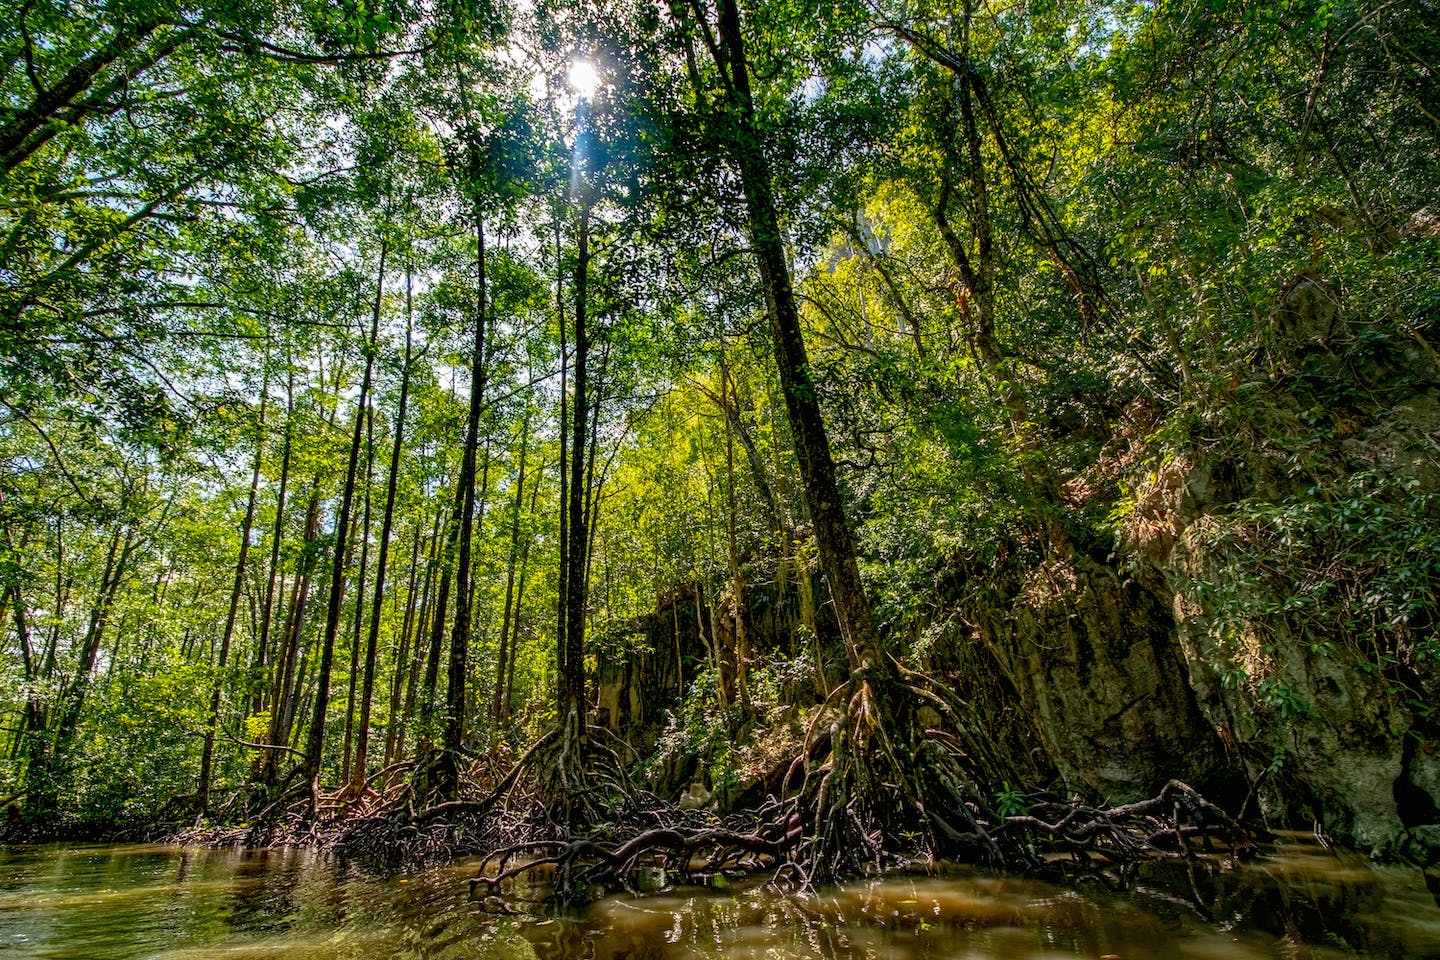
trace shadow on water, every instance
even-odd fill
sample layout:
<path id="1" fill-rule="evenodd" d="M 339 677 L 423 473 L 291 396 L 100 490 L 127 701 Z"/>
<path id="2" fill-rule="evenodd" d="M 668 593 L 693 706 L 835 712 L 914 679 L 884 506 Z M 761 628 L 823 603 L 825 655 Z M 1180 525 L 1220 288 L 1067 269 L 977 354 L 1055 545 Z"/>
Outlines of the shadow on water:
<path id="1" fill-rule="evenodd" d="M 673 960 L 794 958 L 926 960 L 930 958 L 1226 958 L 1440 958 L 1440 909 L 1436 874 L 1292 843 L 1253 863 L 1232 870 L 1214 862 L 1167 863 L 1076 877 L 1064 885 L 955 867 L 940 877 L 898 876 L 843 885 L 806 898 L 790 895 L 758 879 L 740 880 L 722 889 L 686 888 L 641 896 L 613 895 L 564 911 L 534 899 L 472 901 L 465 895 L 473 864 L 421 872 L 381 877 L 357 865 L 299 850 L 239 851 L 148 846 L 11 848 L 0 852 L 0 958 L 88 958 L 126 960 L 415 958 L 419 960 Z"/>

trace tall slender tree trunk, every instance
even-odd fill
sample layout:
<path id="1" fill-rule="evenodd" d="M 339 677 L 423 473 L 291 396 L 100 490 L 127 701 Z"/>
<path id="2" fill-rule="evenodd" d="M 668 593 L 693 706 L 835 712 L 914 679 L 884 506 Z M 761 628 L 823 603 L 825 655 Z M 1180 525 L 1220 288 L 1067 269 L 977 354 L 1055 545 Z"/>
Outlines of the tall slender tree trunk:
<path id="1" fill-rule="evenodd" d="M 447 677 L 446 713 L 442 756 L 437 770 L 436 787 L 441 797 L 452 798 L 458 794 L 461 751 L 465 732 L 468 654 L 471 628 L 472 590 L 471 552 L 476 510 L 475 480 L 480 417 L 483 407 L 487 373 L 486 340 L 487 287 L 484 221 L 477 203 L 474 213 L 477 250 L 476 312 L 472 356 L 470 399 L 464 448 L 459 480 L 457 501 L 461 508 L 456 573 L 456 612 L 452 630 Z"/>
<path id="2" fill-rule="evenodd" d="M 493 722 L 498 725 L 503 719 L 502 705 L 509 659 L 514 653 L 508 642 L 513 607 L 520 536 L 520 522 L 524 504 L 524 494 L 531 414 L 528 402 L 523 416 L 519 446 L 519 457 L 507 565 L 506 587 L 497 655 L 495 686 L 490 715 Z"/>
<path id="3" fill-rule="evenodd" d="M 378 346 L 378 330 L 383 300 L 384 277 L 388 249 L 382 240 L 371 328 L 366 348 L 366 359 L 357 406 L 340 506 L 335 528 L 336 542 L 333 555 L 329 598 L 324 634 L 320 645 L 312 719 L 304 752 L 304 766 L 310 789 L 312 816 L 318 803 L 326 717 L 334 649 L 341 619 L 350 517 L 375 353 Z"/>
<path id="4" fill-rule="evenodd" d="M 592 561 L 595 555 L 595 541 L 599 529 L 598 516 L 601 492 L 605 477 L 605 471 L 601 471 L 597 481 L 599 422 L 600 407 L 604 401 L 603 388 L 607 374 L 610 351 L 609 339 L 603 340 L 598 375 L 594 381 L 593 398 L 587 400 L 590 408 L 589 425 L 586 442 L 586 475 L 583 499 L 583 513 L 587 538 L 584 569 L 581 584 L 588 603 Z"/>
<path id="5" fill-rule="evenodd" d="M 423 517 L 417 517 L 415 524 L 415 542 L 412 552 L 406 615 L 396 659 L 390 706 L 390 723 L 387 733 L 385 765 L 389 765 L 404 754 L 405 733 L 414 716 L 416 686 L 421 664 L 420 638 L 424 635 L 427 611 L 433 586 L 440 515 L 437 511 L 431 534 L 423 540 L 427 543 L 423 579 L 419 579 L 420 597 L 416 599 L 417 569 L 422 539 Z"/>
<path id="6" fill-rule="evenodd" d="M 288 613 L 285 620 L 280 657 L 276 662 L 270 705 L 271 715 L 267 743 L 277 747 L 287 742 L 295 713 L 295 702 L 298 697 L 297 669 L 306 610 L 308 606 L 315 545 L 318 533 L 320 494 L 318 475 L 313 482 L 306 510 L 301 554 L 291 587 Z M 278 762 L 282 750 L 266 750 L 259 772 L 259 781 L 272 785 L 278 777 Z"/>
<path id="7" fill-rule="evenodd" d="M 268 743 L 277 749 L 265 750 L 256 779 L 265 784 L 274 784 L 278 777 L 279 748 L 288 744 L 303 689 L 303 671 L 297 671 L 297 666 L 303 666 L 301 641 L 315 561 L 318 532 L 321 477 L 317 474 L 312 481 L 304 525 L 303 543 L 291 592 L 288 614 L 282 639 L 282 655 L 276 664 Z M 342 378 L 342 365 L 337 358 L 334 364 L 334 386 L 332 392 L 338 394 Z M 287 406 L 293 411 L 293 378 L 294 366 L 292 361 L 287 392 Z M 324 357 L 317 356 L 317 380 L 325 384 Z M 325 420 L 333 429 L 339 407 L 336 403 Z M 287 419 L 287 431 L 292 426 Z"/>
<path id="8" fill-rule="evenodd" d="M 586 734 L 586 705 L 583 649 L 586 607 L 585 577 L 588 541 L 585 498 L 588 427 L 587 368 L 589 345 L 587 322 L 587 280 L 589 257 L 589 199 L 582 196 L 579 223 L 578 253 L 575 279 L 573 376 L 569 470 L 565 517 L 567 549 L 562 576 L 565 592 L 563 648 L 558 681 L 558 703 L 562 733 L 564 763 L 561 772 L 565 815 L 568 820 L 578 813 L 575 803 L 582 784 Z M 581 190 L 586 190 L 582 175 Z"/>
<path id="9" fill-rule="evenodd" d="M 60 697 L 54 731 L 31 740 L 34 749 L 28 759 L 26 779 L 26 817 L 32 822 L 44 824 L 52 821 L 57 807 L 63 779 L 67 777 L 71 749 L 92 679 L 104 633 L 136 541 L 133 525 L 122 521 L 113 532 L 99 586 L 78 651 L 75 672 Z"/>
<path id="10" fill-rule="evenodd" d="M 405 606 L 401 626 L 393 638 L 390 658 L 393 665 L 389 687 L 388 708 L 383 751 L 382 766 L 389 766 L 393 759 L 397 732 L 404 720 L 399 711 L 402 701 L 402 695 L 409 672 L 408 668 L 412 626 L 417 606 L 416 589 L 419 582 L 419 557 L 421 545 L 421 524 L 417 521 L 414 525 L 408 575 L 406 579 Z"/>
<path id="11" fill-rule="evenodd" d="M 459 529 L 458 523 L 451 523 L 446 526 L 444 545 L 439 558 L 439 581 L 429 613 L 428 633 L 429 637 L 421 705 L 424 733 L 427 740 L 431 737 L 433 724 L 438 712 L 438 688 L 441 654 L 444 647 L 444 629 L 447 617 L 452 578 L 454 553 Z"/>
<path id="12" fill-rule="evenodd" d="M 35 653 L 27 608 L 20 584 L 17 580 L 11 582 L 4 595 L 4 602 L 0 606 L 0 631 L 6 614 L 13 615 L 17 643 L 20 647 L 25 693 L 25 704 L 14 732 L 8 753 L 13 760 L 21 758 L 23 745 L 30 732 L 43 729 L 43 709 L 38 672 L 41 666 Z M 19 562 L 20 554 L 8 528 L 3 530 L 4 541 L 9 554 Z"/>
<path id="13" fill-rule="evenodd" d="M 412 300 L 411 275 L 407 270 L 406 283 L 406 301 L 407 313 L 405 349 L 384 504 L 368 634 L 367 638 L 352 783 L 357 793 L 363 789 L 366 782 L 372 699 L 375 679 L 377 650 L 398 481 L 408 400 L 412 355 Z M 394 661 L 397 675 L 402 671 L 403 649 Z M 395 700 L 392 696 L 392 715 Z"/>
<path id="14" fill-rule="evenodd" d="M 748 645 L 746 587 L 741 564 L 737 534 L 737 507 L 735 491 L 735 432 L 731 425 L 731 417 L 725 417 L 726 464 L 727 558 L 729 571 L 734 645 L 735 688 L 739 703 L 748 718 L 750 711 L 747 673 Z M 725 409 L 731 409 L 731 380 L 728 368 L 723 361 L 720 366 L 722 391 L 727 394 Z"/>
<path id="15" fill-rule="evenodd" d="M 287 388 L 287 403 L 280 478 L 276 501 L 276 513 L 272 534 L 266 588 L 260 617 L 258 637 L 253 665 L 255 677 L 263 677 L 268 664 L 270 631 L 277 612 L 274 608 L 278 579 L 280 581 L 280 553 L 284 535 L 284 524 L 290 469 L 292 460 L 294 377 L 293 366 L 289 366 Z M 252 706 L 253 711 L 257 713 L 263 709 L 268 698 L 263 687 L 256 692 Z"/>
<path id="16" fill-rule="evenodd" d="M 342 754 L 342 783 L 347 784 L 351 782 L 350 776 L 358 678 L 360 670 L 359 656 L 360 638 L 364 628 L 365 589 L 368 572 L 369 544 L 371 524 L 371 495 L 374 453 L 374 405 L 366 409 L 366 440 L 363 519 L 361 526 L 361 553 L 356 582 L 357 586 L 350 654 L 349 680 Z"/>
<path id="17" fill-rule="evenodd" d="M 570 479 L 568 474 L 570 425 L 568 417 L 570 399 L 569 376 L 571 358 L 568 344 L 563 291 L 563 271 L 558 267 L 563 261 L 563 252 L 561 220 L 558 214 L 555 219 L 556 293 L 556 307 L 560 356 L 560 398 L 558 452 L 558 511 L 560 518 L 558 533 L 558 551 L 559 573 L 557 589 L 556 638 L 556 659 L 557 673 L 556 702 L 561 721 L 565 722 L 567 659 L 569 651 L 567 636 L 569 621 L 569 532 L 568 513 Z"/>
<path id="18" fill-rule="evenodd" d="M 291 705 L 290 721 L 291 727 L 287 735 L 286 745 L 293 750 L 298 750 L 302 744 L 302 740 L 308 729 L 299 719 L 309 712 L 313 703 L 313 698 L 310 687 L 316 652 L 317 639 L 313 637 L 306 640 L 302 647 Z M 305 768 L 303 760 L 298 772 L 303 772 Z"/>
<path id="19" fill-rule="evenodd" d="M 515 604 L 511 630 L 510 653 L 502 702 L 501 722 L 508 722 L 513 712 L 514 696 L 514 685 L 522 623 L 522 613 L 528 577 L 532 539 L 527 536 L 522 547 L 518 582 L 516 588 Z M 529 513 L 533 516 L 537 510 L 541 485 L 540 480 L 544 473 L 544 461 L 535 471 L 535 481 L 532 485 Z"/>
<path id="20" fill-rule="evenodd" d="M 24 597 L 18 584 L 12 584 L 9 591 L 11 608 L 18 641 L 21 647 L 25 686 L 25 703 L 10 751 L 11 760 L 17 760 L 24 756 L 24 747 L 28 739 L 39 736 L 43 737 L 45 721 L 45 711 L 41 685 L 43 681 L 40 672 L 42 664 L 38 662 L 33 648 L 32 633 Z"/>
<path id="21" fill-rule="evenodd" d="M 265 359 L 266 366 L 262 379 L 262 390 L 257 425 L 256 447 L 245 513 L 241 528 L 240 544 L 230 599 L 217 662 L 217 675 L 211 695 L 206 731 L 203 744 L 198 787 L 198 801 L 199 813 L 202 817 L 209 812 L 212 778 L 213 752 L 226 670 L 243 586 L 252 528 L 254 524 L 261 469 L 263 463 L 265 418 L 268 401 L 269 371 L 268 355 Z"/>
<path id="22" fill-rule="evenodd" d="M 737 0 L 718 0 L 716 29 L 705 38 L 722 76 L 728 151 L 745 199 L 751 245 L 764 290 L 778 374 L 802 482 L 802 492 L 814 529 L 819 555 L 848 656 L 851 675 L 844 685 L 847 718 L 835 728 L 827 771 L 817 779 L 811 807 L 816 876 L 832 876 L 847 864 L 853 869 L 872 861 L 887 839 L 912 844 L 919 835 L 935 851 L 957 844 L 967 835 L 981 835 L 970 802 L 985 803 L 983 792 L 970 785 L 970 776 L 952 751 L 930 749 L 918 717 L 924 679 L 908 687 L 898 664 L 882 648 L 859 573 L 855 543 L 844 514 L 833 459 L 806 352 L 763 137 L 757 117 Z M 689 10 L 704 14 L 697 2 Z"/>

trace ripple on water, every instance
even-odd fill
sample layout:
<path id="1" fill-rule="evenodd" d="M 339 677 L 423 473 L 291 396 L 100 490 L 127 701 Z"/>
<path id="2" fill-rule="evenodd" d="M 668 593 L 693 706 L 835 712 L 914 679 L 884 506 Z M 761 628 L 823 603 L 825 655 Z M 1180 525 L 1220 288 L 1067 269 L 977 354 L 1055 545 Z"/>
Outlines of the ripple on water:
<path id="1" fill-rule="evenodd" d="M 0 958 L 96 958 L 100 960 L 259 960 L 359 960 L 376 956 L 404 960 L 783 960 L 940 960 L 1176 957 L 1186 960 L 1307 960 L 1440 957 L 1440 911 L 1420 872 L 1296 848 L 1233 871 L 1212 864 L 1172 865 L 1085 879 L 1072 888 L 957 868 L 941 878 L 897 877 L 839 886 L 805 898 L 778 891 L 761 880 L 740 881 L 721 891 L 691 887 L 643 896 L 615 895 L 573 910 L 516 902 L 533 915 L 504 916 L 464 896 L 473 863 L 390 878 L 303 851 L 240 852 L 154 847 L 44 847 L 0 851 Z"/>

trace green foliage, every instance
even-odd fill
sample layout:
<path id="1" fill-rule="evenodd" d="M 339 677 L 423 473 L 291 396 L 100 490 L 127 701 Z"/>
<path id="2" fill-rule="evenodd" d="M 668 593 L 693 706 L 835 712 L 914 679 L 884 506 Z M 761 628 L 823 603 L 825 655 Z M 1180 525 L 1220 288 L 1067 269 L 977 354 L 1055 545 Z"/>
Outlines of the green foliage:
<path id="1" fill-rule="evenodd" d="M 506 655 L 516 683 L 497 725 L 476 711 L 473 739 L 490 744 L 550 718 L 557 585 L 562 333 L 574 319 L 578 165 L 586 170 L 595 429 L 589 656 L 608 655 L 668 591 L 694 588 L 718 617 L 734 591 L 809 607 L 783 611 L 795 656 L 750 652 L 751 717 L 719 710 L 719 677 L 703 671 L 665 735 L 666 749 L 705 759 L 722 784 L 744 764 L 728 733 L 812 695 L 825 597 L 808 595 L 818 563 L 736 175 L 724 84 L 682 6 L 263 0 L 238 3 L 37 2 L 14 8 L 0 27 L 0 598 L 6 617 L 0 703 L 33 728 L 15 731 L 4 785 L 54 784 L 68 823 L 144 818 L 191 789 L 211 691 L 220 690 L 222 728 L 262 742 L 283 691 L 277 657 L 312 653 L 370 314 L 380 312 L 372 428 L 364 447 L 372 521 L 381 509 L 407 342 L 411 357 L 371 732 L 404 733 L 408 752 L 440 730 L 424 675 L 469 392 L 482 222 L 487 244 L 486 385 L 474 543 L 471 693 L 488 705 Z M 872 602 L 897 655 L 918 661 L 955 632 L 956 581 L 1067 548 L 1138 569 L 1115 532 L 1165 513 L 1148 496 L 1188 458 L 1266 466 L 1265 492 L 1211 508 L 1187 534 L 1207 559 L 1193 583 L 1222 679 L 1279 721 L 1303 721 L 1315 708 L 1275 667 L 1275 645 L 1296 642 L 1312 657 L 1351 651 L 1425 713 L 1413 676 L 1436 669 L 1440 570 L 1434 485 L 1345 453 L 1368 406 L 1424 391 L 1440 323 L 1435 84 L 1426 81 L 1440 51 L 1428 3 L 1194 3 L 806 4 L 742 3 L 758 130 L 805 325 L 807 390 L 823 411 Z M 1304 278 L 1332 293 L 1344 334 L 1301 345 L 1281 327 L 1279 297 Z M 217 667 L 255 462 L 255 511 L 227 669 Z M 347 558 L 344 637 L 363 635 L 375 571 Z M 577 50 L 594 55 L 607 82 L 581 115 L 561 78 Z M 254 753 L 221 737 L 217 783 L 244 783 Z M 327 778 L 338 776 L 343 720 L 326 727 Z M 1024 797 L 1005 785 L 1001 811 L 1023 811 Z M 362 672 L 341 653 L 336 685 Z"/>
<path id="2" fill-rule="evenodd" d="M 153 821 L 173 798 L 193 790 L 193 771 L 198 763 L 200 741 L 192 734 L 201 727 L 204 715 L 205 668 L 193 664 L 180 665 L 151 677 L 115 677 L 97 695 L 85 728 L 91 733 L 79 747 L 84 761 L 73 782 L 75 816 L 79 830 L 104 834 L 124 827 Z"/>
<path id="3" fill-rule="evenodd" d="M 1195 594 L 1206 606 L 1208 629 L 1216 639 L 1228 642 L 1242 633 L 1257 632 L 1263 645 L 1274 644 L 1278 632 L 1309 639 L 1312 652 L 1324 655 L 1331 644 L 1345 643 L 1380 670 L 1402 665 L 1412 669 L 1440 659 L 1433 628 L 1440 611 L 1440 552 L 1433 549 L 1440 524 L 1440 495 L 1424 489 L 1418 480 L 1362 471 L 1329 488 L 1311 487 L 1304 494 L 1273 501 L 1242 501 L 1216 517 L 1197 534 L 1199 544 L 1213 560 L 1207 575 L 1194 583 Z M 1280 708 L 1288 702 L 1281 691 L 1272 698 Z"/>
<path id="4" fill-rule="evenodd" d="M 1028 814 L 1028 807 L 1024 793 L 1012 787 L 1008 781 L 1003 783 L 1003 788 L 995 794 L 996 811 L 1003 817 L 1024 816 Z"/>
<path id="5" fill-rule="evenodd" d="M 736 716 L 727 716 L 719 710 L 717 692 L 718 676 L 711 666 L 698 672 L 677 710 L 670 714 L 666 725 L 660 735 L 655 752 L 641 763 L 642 775 L 653 777 L 662 762 L 698 760 L 713 792 L 731 788 L 736 783 L 734 730 Z"/>

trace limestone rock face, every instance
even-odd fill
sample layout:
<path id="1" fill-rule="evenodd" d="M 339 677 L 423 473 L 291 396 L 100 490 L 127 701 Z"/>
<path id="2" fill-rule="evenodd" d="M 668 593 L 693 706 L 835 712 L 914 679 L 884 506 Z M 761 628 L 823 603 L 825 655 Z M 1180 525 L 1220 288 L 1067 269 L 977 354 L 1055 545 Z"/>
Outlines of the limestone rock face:
<path id="1" fill-rule="evenodd" d="M 1281 292 L 1271 316 L 1271 332 L 1276 342 L 1272 348 L 1281 355 L 1324 348 L 1333 339 L 1348 333 L 1340 306 L 1339 295 L 1331 286 L 1313 274 L 1307 272 L 1299 275 Z"/>
<path id="2" fill-rule="evenodd" d="M 1391 566 L 1420 560 L 1437 547 L 1424 533 L 1440 528 L 1432 494 L 1440 490 L 1440 381 L 1432 356 L 1414 345 L 1389 343 L 1379 354 L 1312 354 L 1299 378 L 1285 365 L 1258 389 L 1237 391 L 1233 407 L 1220 415 L 1246 442 L 1218 445 L 1214 455 L 1172 458 L 1153 471 L 1140 497 L 1146 512 L 1132 517 L 1131 540 L 1172 593 L 1176 639 L 1199 706 L 1213 727 L 1225 730 L 1264 811 L 1279 825 L 1308 826 L 1307 820 L 1368 850 L 1434 859 L 1435 824 L 1440 823 L 1440 765 L 1435 756 L 1440 727 L 1432 716 L 1440 689 L 1440 663 L 1424 647 L 1437 626 L 1429 621 L 1381 623 L 1365 611 L 1381 607 Z M 1308 279 L 1289 289 L 1289 336 L 1319 345 L 1317 316 L 1334 309 Z M 1312 401 L 1323 390 L 1347 397 L 1345 404 L 1321 408 Z M 1414 553 L 1392 537 L 1417 535 Z M 1337 350 L 1336 326 L 1324 338 Z"/>
<path id="3" fill-rule="evenodd" d="M 1157 414 L 1114 445 L 1091 473 L 1068 480 L 1062 489 L 1080 499 L 1119 481 L 1129 494 L 1121 542 L 1108 556 L 1067 544 L 1033 549 L 1031 561 L 966 573 L 955 600 L 969 634 L 954 641 L 982 651 L 1064 780 L 1118 801 L 1151 793 L 1168 778 L 1184 778 L 1236 810 L 1248 800 L 1274 827 L 1319 828 L 1365 849 L 1435 861 L 1440 855 L 1440 660 L 1433 599 L 1404 619 L 1406 576 L 1433 595 L 1434 573 L 1427 573 L 1440 541 L 1440 370 L 1426 344 L 1368 334 L 1345 319 L 1332 287 L 1304 274 L 1279 297 L 1268 333 L 1268 369 L 1240 364 L 1222 395 L 1207 402 L 1190 448 L 1155 442 Z"/>
<path id="4" fill-rule="evenodd" d="M 1093 789 L 1112 802 L 1123 802 L 1153 795 L 1168 780 L 1178 778 L 1224 792 L 1227 776 L 1221 743 L 1192 694 L 1186 667 L 1174 640 L 1174 624 L 1164 599 L 1113 570 L 1082 556 L 1063 562 L 1054 560 L 1035 572 L 1007 604 L 992 596 L 988 605 L 971 611 L 970 621 L 1001 658 L 1005 672 L 1015 678 L 1022 711 L 1030 716 L 1050 759 L 1068 782 Z"/>

